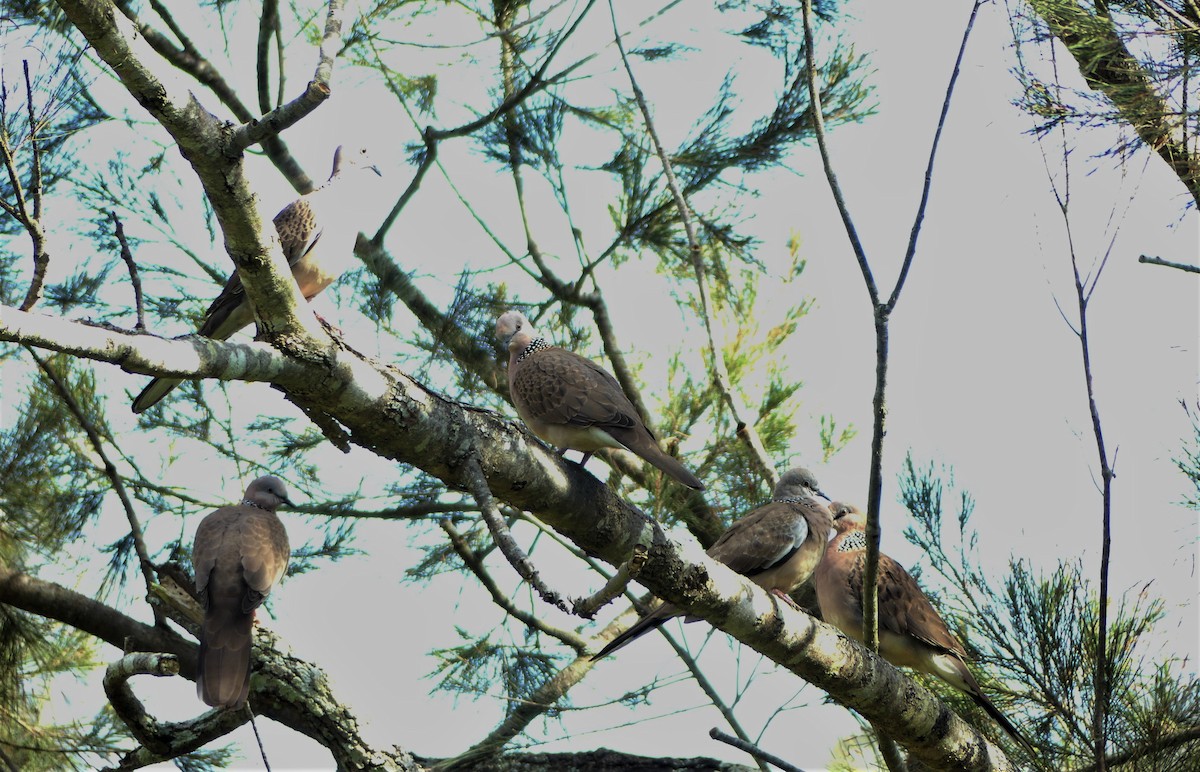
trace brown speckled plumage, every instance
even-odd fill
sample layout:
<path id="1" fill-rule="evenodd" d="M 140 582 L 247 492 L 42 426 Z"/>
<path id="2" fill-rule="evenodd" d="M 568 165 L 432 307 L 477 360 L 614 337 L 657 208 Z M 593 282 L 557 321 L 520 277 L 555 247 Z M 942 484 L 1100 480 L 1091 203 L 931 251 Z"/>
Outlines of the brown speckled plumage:
<path id="1" fill-rule="evenodd" d="M 1034 749 L 1012 723 L 991 703 L 966 665 L 966 650 L 937 612 L 911 575 L 893 559 L 881 553 L 879 557 L 878 591 L 879 653 L 893 665 L 909 667 L 937 677 L 968 695 L 1012 737 L 1032 754 Z M 860 643 L 863 639 L 862 585 L 865 566 L 865 515 L 852 505 L 834 501 L 830 506 L 837 533 L 812 577 L 824 620 Z"/>
<path id="2" fill-rule="evenodd" d="M 247 489 L 242 503 L 218 509 L 206 516 L 197 529 L 193 546 L 192 559 L 197 591 L 206 612 L 199 633 L 200 649 L 196 682 L 198 696 L 210 706 L 234 708 L 245 702 L 249 691 L 252 630 L 255 610 L 285 573 L 290 553 L 286 530 L 274 511 L 282 503 L 289 503 L 285 486 L 277 477 L 267 476 L 256 479 Z"/>
<path id="3" fill-rule="evenodd" d="M 801 467 L 785 472 L 775 487 L 772 500 L 732 524 L 706 552 L 709 556 L 748 578 L 786 602 L 792 603 L 787 595 L 808 580 L 821 559 L 830 531 L 832 519 L 829 510 L 815 496 L 822 495 L 813 474 Z M 648 613 L 611 641 L 591 659 L 596 660 L 604 657 L 671 619 L 685 614 L 671 603 L 664 603 Z"/>
<path id="4" fill-rule="evenodd" d="M 663 451 L 614 377 L 600 366 L 577 354 L 549 344 L 539 337 L 523 314 L 510 310 L 497 319 L 496 336 L 510 351 L 508 375 L 511 395 L 518 414 L 535 435 L 557 447 L 585 452 L 584 462 L 593 451 L 606 447 L 628 449 L 688 487 L 702 490 L 703 484 L 678 461 Z"/>
<path id="5" fill-rule="evenodd" d="M 355 215 L 355 187 L 370 177 L 363 172 L 379 173 L 364 149 L 350 150 L 339 147 L 335 153 L 333 173 L 325 185 L 285 206 L 273 219 L 282 250 L 304 297 L 310 300 L 332 283 L 352 264 L 354 246 L 358 231 Z M 215 300 L 209 306 L 197 334 L 217 340 L 225 340 L 254 322 L 253 308 L 246 296 L 239 274 L 234 271 Z M 157 403 L 183 381 L 173 378 L 154 378 L 133 401 L 132 410 L 141 413 Z"/>

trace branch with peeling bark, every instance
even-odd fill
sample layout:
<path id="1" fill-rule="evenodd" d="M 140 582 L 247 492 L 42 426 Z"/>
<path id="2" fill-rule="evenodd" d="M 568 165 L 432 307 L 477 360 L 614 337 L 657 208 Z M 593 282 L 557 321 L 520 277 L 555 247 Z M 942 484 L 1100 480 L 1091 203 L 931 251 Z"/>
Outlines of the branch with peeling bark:
<path id="1" fill-rule="evenodd" d="M 411 755 L 399 749 L 373 749 L 361 735 L 357 719 L 332 693 L 322 670 L 286 652 L 275 634 L 260 625 L 255 627 L 253 671 L 250 702 L 259 716 L 266 716 L 310 737 L 328 749 L 341 768 L 372 770 L 419 770 Z M 180 675 L 194 681 L 198 646 L 170 628 L 145 625 L 100 602 L 69 589 L 10 569 L 0 562 L 0 603 L 70 625 L 123 651 L 155 652 L 177 656 Z M 187 729 L 189 736 L 215 731 L 210 740 L 227 733 L 250 718 L 245 712 L 209 711 L 194 720 L 175 725 L 177 730 Z M 194 629 L 199 617 L 199 606 L 181 590 L 164 587 L 164 610 L 184 627 Z"/>
<path id="2" fill-rule="evenodd" d="M 303 378 L 302 372 L 314 363 L 297 363 L 296 381 L 288 383 L 288 397 L 296 403 L 334 415 L 354 442 L 381 456 L 418 467 L 456 488 L 466 488 L 476 463 L 493 495 L 518 508 L 532 512 L 583 549 L 617 566 L 628 557 L 648 527 L 651 534 L 649 556 L 638 580 L 657 595 L 707 620 L 832 695 L 835 700 L 875 722 L 918 757 L 939 769 L 996 770 L 1011 768 L 999 750 L 937 700 L 933 694 L 829 628 L 803 613 L 781 608 L 760 588 L 707 557 L 697 543 L 681 548 L 670 541 L 658 525 L 588 473 L 530 438 L 520 427 L 488 410 L 467 408 L 428 389 L 398 369 L 343 351 L 334 364 L 345 377 Z M 469 472 L 461 440 L 471 436 L 471 462 Z"/>

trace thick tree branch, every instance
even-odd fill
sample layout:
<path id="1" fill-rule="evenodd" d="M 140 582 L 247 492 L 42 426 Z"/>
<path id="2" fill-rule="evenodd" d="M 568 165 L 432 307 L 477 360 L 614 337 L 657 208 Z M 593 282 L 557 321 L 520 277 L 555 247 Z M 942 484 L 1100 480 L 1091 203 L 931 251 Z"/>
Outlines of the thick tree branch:
<path id="1" fill-rule="evenodd" d="M 217 341 L 199 336 L 189 336 L 175 340 L 129 333 L 46 315 L 22 312 L 8 307 L 0 307 L 0 340 L 53 350 L 88 359 L 116 364 L 127 372 L 159 376 L 259 381 L 302 379 L 307 370 L 306 363 L 289 358 L 272 347 L 258 342 L 244 343 Z"/>
<path id="2" fill-rule="evenodd" d="M 1186 187 L 1196 203 L 1200 205 L 1200 162 L 1177 134 L 1172 110 L 1156 90 L 1150 75 L 1125 44 L 1103 5 L 1066 0 L 1029 0 L 1033 9 L 1046 23 L 1051 33 L 1068 48 L 1089 87 L 1105 95 L 1114 105 L 1128 124 L 1149 147 L 1162 158 Z"/>
<path id="3" fill-rule="evenodd" d="M 225 247 L 241 277 L 247 296 L 256 309 L 261 333 L 297 345 L 319 346 L 328 339 L 302 298 L 273 233 L 268 234 L 257 206 L 258 201 L 244 174 L 240 145 L 236 144 L 235 132 L 204 108 L 182 84 L 159 78 L 148 62 L 157 60 L 155 53 L 131 21 L 106 0 L 58 0 L 66 14 L 135 99 L 167 130 L 191 165 L 203 187 L 224 235 Z"/>

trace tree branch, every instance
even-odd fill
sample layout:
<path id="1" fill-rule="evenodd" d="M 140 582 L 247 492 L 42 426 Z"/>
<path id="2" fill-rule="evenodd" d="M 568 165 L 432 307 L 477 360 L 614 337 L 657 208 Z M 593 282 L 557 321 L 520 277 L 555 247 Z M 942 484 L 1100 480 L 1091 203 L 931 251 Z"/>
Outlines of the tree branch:
<path id="1" fill-rule="evenodd" d="M 753 744 L 736 737 L 731 736 L 714 727 L 709 732 L 710 737 L 745 752 L 753 757 L 758 762 L 766 762 L 773 765 L 786 772 L 804 772 L 799 768 L 772 754 L 765 751 Z"/>
<path id="2" fill-rule="evenodd" d="M 1173 268 L 1187 272 L 1200 273 L 1200 266 L 1196 266 L 1169 261 L 1162 258 L 1152 256 L 1142 255 L 1138 258 L 1138 263 L 1143 263 L 1163 266 Z"/>
<path id="3" fill-rule="evenodd" d="M 1047 25 L 1051 33 L 1067 47 L 1089 87 L 1105 95 L 1147 146 L 1162 158 L 1186 187 L 1196 203 L 1200 205 L 1200 164 L 1189 147 L 1174 135 L 1170 108 L 1156 90 L 1148 72 L 1126 46 L 1109 16 L 1099 8 L 1069 0 L 1031 0 L 1030 5 Z"/>
<path id="4" fill-rule="evenodd" d="M 778 481 L 778 475 L 754 426 L 754 421 L 733 388 L 723 353 L 715 338 L 716 319 L 710 296 L 704 259 L 693 222 L 690 207 L 676 177 L 668 155 L 660 139 L 644 95 L 634 74 L 623 45 L 612 0 L 608 1 L 615 44 L 628 77 L 634 97 L 642 116 L 682 222 L 688 244 L 690 261 L 695 275 L 702 319 L 704 323 L 715 383 L 735 423 L 737 437 L 745 443 L 751 458 L 772 489 Z"/>
<path id="5" fill-rule="evenodd" d="M 537 615 L 525 611 L 514 604 L 509 596 L 502 591 L 484 565 L 482 559 L 472 550 L 458 530 L 449 521 L 441 520 L 438 524 L 446 534 L 455 552 L 492 598 L 493 602 L 509 615 L 531 629 L 541 632 L 558 640 L 578 652 L 583 652 L 587 645 L 587 640 L 574 632 L 549 625 Z"/>

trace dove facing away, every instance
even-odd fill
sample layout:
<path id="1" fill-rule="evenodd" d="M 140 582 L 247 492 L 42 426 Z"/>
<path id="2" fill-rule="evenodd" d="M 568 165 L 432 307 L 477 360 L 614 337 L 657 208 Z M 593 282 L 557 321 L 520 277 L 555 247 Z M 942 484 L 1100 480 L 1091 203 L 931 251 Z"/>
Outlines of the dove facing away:
<path id="1" fill-rule="evenodd" d="M 285 484 L 278 478 L 267 475 L 254 480 L 248 487 L 241 503 L 220 508 L 207 515 L 198 527 L 193 545 L 192 560 L 197 592 L 205 612 L 199 635 L 199 653 L 196 683 L 198 696 L 209 706 L 235 708 L 244 703 L 249 693 L 252 629 L 256 610 L 285 572 L 291 554 L 285 528 L 274 512 L 282 504 L 290 505 Z"/>
<path id="2" fill-rule="evenodd" d="M 354 248 L 358 233 L 360 189 L 369 178 L 368 172 L 382 174 L 363 148 L 353 149 L 340 146 L 335 150 L 332 173 L 326 184 L 285 206 L 273 220 L 286 259 L 305 299 L 310 300 L 325 289 L 352 265 Z M 256 321 L 252 305 L 246 295 L 239 275 L 235 269 L 218 296 L 209 307 L 197 334 L 217 340 L 225 340 Z M 173 378 L 154 378 L 132 402 L 133 413 L 142 413 L 161 400 L 183 380 Z"/>
<path id="3" fill-rule="evenodd" d="M 817 497 L 824 497 L 813 474 L 808 469 L 796 467 L 782 475 L 773 492 L 772 500 L 733 523 L 706 552 L 709 556 L 750 579 L 764 589 L 792 606 L 797 606 L 788 594 L 807 581 L 822 558 L 831 528 L 832 514 Z M 670 603 L 665 602 L 649 612 L 592 657 L 593 661 L 604 657 L 675 617 L 687 614 Z"/>
<path id="4" fill-rule="evenodd" d="M 587 358 L 550 344 L 538 334 L 523 313 L 508 310 L 496 322 L 496 337 L 510 352 L 508 377 L 511 395 L 518 414 L 535 435 L 561 449 L 575 449 L 583 452 L 582 464 L 597 450 L 605 447 L 629 450 L 691 489 L 703 490 L 703 484 L 677 460 L 663 451 L 614 376 Z"/>
<path id="5" fill-rule="evenodd" d="M 965 693 L 1030 754 L 1035 754 L 1032 745 L 986 696 L 966 664 L 966 650 L 937 612 L 911 575 L 893 559 L 881 552 L 878 567 L 878 631 L 880 655 L 895 666 L 905 666 L 936 677 L 958 690 Z M 836 534 L 812 578 L 824 620 L 861 644 L 863 638 L 862 588 L 866 548 L 866 516 L 851 504 L 833 502 L 831 506 Z"/>

